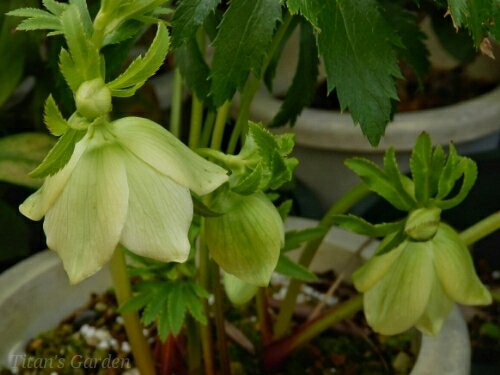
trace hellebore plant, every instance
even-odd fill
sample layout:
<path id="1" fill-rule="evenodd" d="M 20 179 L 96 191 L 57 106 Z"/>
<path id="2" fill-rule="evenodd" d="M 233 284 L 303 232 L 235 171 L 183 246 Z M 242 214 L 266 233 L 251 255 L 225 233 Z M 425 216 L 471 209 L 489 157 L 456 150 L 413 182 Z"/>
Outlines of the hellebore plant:
<path id="1" fill-rule="evenodd" d="M 448 157 L 440 145 L 433 151 L 430 137 L 424 132 L 417 141 L 411 160 L 412 179 L 399 173 L 393 148 L 385 154 L 385 171 L 363 159 L 352 159 L 345 162 L 363 181 L 332 207 L 316 228 L 284 233 L 284 222 L 291 208 L 291 200 L 275 206 L 279 187 L 290 181 L 298 161 L 290 156 L 294 146 L 293 134 L 274 135 L 248 118 L 253 97 L 263 81 L 270 87 L 282 48 L 294 28 L 300 25 L 301 41 L 297 74 L 273 126 L 294 122 L 303 107 L 311 103 L 318 73 L 319 54 L 325 62 L 329 91 L 336 90 L 343 110 L 347 108 L 371 144 L 377 145 L 394 111 L 393 100 L 397 98 L 393 79 L 400 77 L 397 58 L 404 59 L 422 77 L 428 67 L 427 54 L 414 14 L 405 9 L 403 1 L 368 0 L 326 1 L 232 0 L 223 12 L 218 0 L 181 0 L 171 10 L 167 0 L 102 0 L 93 18 L 85 0 L 42 0 L 45 9 L 26 8 L 10 11 L 9 16 L 24 17 L 17 30 L 48 30 L 48 36 L 65 39 L 58 57 L 59 68 L 72 95 L 75 112 L 65 119 L 52 95 L 45 101 L 44 121 L 51 134 L 60 138 L 42 163 L 29 176 L 44 180 L 43 185 L 20 206 L 21 213 L 34 220 L 43 219 L 48 247 L 59 255 L 73 285 L 90 276 L 109 262 L 116 292 L 137 367 L 142 375 L 155 374 L 155 365 L 142 333 L 142 325 L 156 324 L 160 339 L 170 345 L 182 331 L 187 337 L 187 366 L 192 372 L 203 367 L 206 375 L 215 374 L 218 366 L 224 375 L 231 373 L 224 323 L 223 290 L 234 305 L 247 304 L 255 295 L 263 345 L 263 363 L 266 370 L 276 366 L 289 352 L 324 330 L 364 308 L 370 326 L 384 334 L 396 334 L 415 326 L 427 335 L 437 334 L 454 303 L 489 304 L 492 298 L 475 273 L 467 246 L 500 227 L 500 217 L 495 214 L 460 234 L 439 220 L 441 211 L 456 206 L 467 196 L 478 174 L 473 160 L 459 156 L 451 143 Z M 302 325 L 296 332 L 289 333 L 290 322 L 302 281 L 316 278 L 307 268 L 330 227 L 335 224 L 374 237 L 384 237 L 376 254 L 352 276 L 356 287 L 362 294 Z M 137 117 L 117 118 L 113 110 L 113 97 L 132 97 L 161 66 L 171 46 L 176 64 L 170 131 L 150 120 Z M 372 190 L 408 215 L 398 222 L 373 225 L 358 217 L 342 214 Z M 450 0 L 448 10 L 456 27 L 468 26 L 476 46 L 485 49 L 487 33 L 497 35 L 500 22 L 484 22 L 485 13 L 475 13 L 463 2 Z M 127 51 L 144 30 L 155 24 L 156 35 L 147 52 L 130 63 L 119 76 L 111 74 L 108 67 L 122 61 L 110 51 Z M 274 323 L 269 315 L 265 289 L 274 271 L 293 278 Z M 180 141 L 182 84 L 185 79 L 192 97 L 188 147 Z M 224 138 L 231 101 L 236 91 L 241 92 L 241 108 L 229 135 Z M 285 253 L 298 247 L 307 242 L 297 264 L 288 258 Z M 205 56 L 207 37 L 215 49 L 210 66 Z M 215 362 L 212 320 L 216 328 L 219 364 Z M 463 182 L 455 197 L 449 197 L 457 181 Z M 500 11 L 491 4 L 493 21 Z M 141 279 L 131 286 L 129 276 Z M 211 293 L 215 298 L 212 306 L 207 302 Z M 131 261 L 127 268 L 125 253 Z"/>

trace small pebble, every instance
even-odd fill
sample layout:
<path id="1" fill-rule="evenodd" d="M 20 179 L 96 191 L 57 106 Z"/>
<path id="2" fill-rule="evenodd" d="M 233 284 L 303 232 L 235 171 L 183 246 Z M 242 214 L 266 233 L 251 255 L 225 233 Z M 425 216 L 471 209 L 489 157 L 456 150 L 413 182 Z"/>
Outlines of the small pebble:
<path id="1" fill-rule="evenodd" d="M 110 345 L 108 342 L 109 341 L 101 341 L 97 346 L 97 348 L 102 349 L 109 349 Z"/>
<path id="2" fill-rule="evenodd" d="M 500 270 L 496 270 L 492 272 L 492 277 L 495 279 L 500 279 Z"/>
<path id="3" fill-rule="evenodd" d="M 130 344 L 128 342 L 124 341 L 123 343 L 122 341 L 121 347 L 121 351 L 125 353 L 129 353 L 131 350 Z"/>
<path id="4" fill-rule="evenodd" d="M 19 368 L 17 367 L 12 367 L 11 370 L 12 374 L 14 374 L 14 375 L 19 373 Z"/>
<path id="5" fill-rule="evenodd" d="M 126 371 L 121 374 L 123 375 L 140 375 L 140 373 L 137 368 L 133 368 L 131 369 Z"/>
<path id="6" fill-rule="evenodd" d="M 118 342 L 115 338 L 111 338 L 109 341 L 109 345 L 110 345 L 112 349 L 117 350 L 118 350 Z"/>
<path id="7" fill-rule="evenodd" d="M 124 323 L 124 320 L 122 316 L 119 315 L 118 317 L 117 315 L 116 322 L 117 323 L 121 325 L 125 324 Z"/>
<path id="8" fill-rule="evenodd" d="M 73 325 L 78 329 L 84 325 L 85 324 L 90 324 L 94 323 L 97 319 L 98 318 L 97 313 L 93 310 L 83 310 L 76 316 L 73 322 Z"/>
<path id="9" fill-rule="evenodd" d="M 49 375 L 58 375 L 58 373 L 56 372 L 51 372 L 51 374 Z"/>
<path id="10" fill-rule="evenodd" d="M 143 330 L 143 334 L 144 336 L 148 336 L 149 334 L 149 330 L 145 328 Z"/>

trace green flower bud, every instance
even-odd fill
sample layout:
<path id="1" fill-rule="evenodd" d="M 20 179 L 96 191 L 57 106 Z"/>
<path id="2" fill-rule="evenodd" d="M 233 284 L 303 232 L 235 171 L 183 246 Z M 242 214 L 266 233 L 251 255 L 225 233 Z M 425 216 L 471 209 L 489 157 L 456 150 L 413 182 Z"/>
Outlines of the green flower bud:
<path id="1" fill-rule="evenodd" d="M 216 197 L 211 208 L 218 212 L 225 212 L 222 216 L 206 219 L 206 239 L 209 250 L 214 259 L 224 270 L 249 283 L 261 286 L 267 286 L 278 261 L 280 250 L 284 242 L 284 227 L 283 222 L 277 210 L 265 194 L 260 191 L 254 194 L 245 196 L 226 190 Z"/>
<path id="2" fill-rule="evenodd" d="M 438 333 L 455 302 L 470 305 L 486 305 L 491 303 L 492 298 L 490 293 L 481 282 L 475 272 L 471 256 L 468 249 L 459 236 L 450 226 L 440 223 L 432 240 L 419 242 L 405 240 L 396 248 L 387 253 L 374 256 L 353 274 L 353 281 L 357 290 L 364 293 L 364 308 L 367 321 L 374 330 L 385 335 L 399 334 L 414 326 L 426 334 L 433 335 Z M 390 234 L 382 243 L 393 238 L 395 234 Z"/>
<path id="3" fill-rule="evenodd" d="M 405 233 L 413 239 L 419 241 L 426 241 L 432 238 L 437 232 L 440 221 L 440 216 L 441 210 L 437 207 L 432 207 L 430 208 L 420 208 L 413 211 L 409 214 L 405 227 Z"/>
<path id="4" fill-rule="evenodd" d="M 92 80 L 82 83 L 75 94 L 75 101 L 78 112 L 83 116 L 89 119 L 94 119 L 110 112 L 112 107 L 111 102 L 111 90 L 107 88 L 104 82 L 100 77 Z"/>
<path id="5" fill-rule="evenodd" d="M 228 273 L 224 273 L 224 286 L 228 299 L 235 305 L 242 305 L 246 303 L 252 299 L 256 294 L 258 290 L 258 286 L 248 283 Z"/>

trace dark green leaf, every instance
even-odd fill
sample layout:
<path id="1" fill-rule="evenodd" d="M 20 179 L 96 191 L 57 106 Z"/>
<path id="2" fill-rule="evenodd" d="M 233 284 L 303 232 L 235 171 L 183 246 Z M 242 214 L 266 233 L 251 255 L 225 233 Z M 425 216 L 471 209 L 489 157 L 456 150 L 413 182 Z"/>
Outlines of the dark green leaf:
<path id="1" fill-rule="evenodd" d="M 133 296 L 133 297 L 129 299 L 119 307 L 117 311 L 120 313 L 125 313 L 138 311 L 148 304 L 151 300 L 151 292 L 143 292 Z"/>
<path id="2" fill-rule="evenodd" d="M 303 109 L 311 104 L 315 96 L 317 83 L 319 58 L 312 27 L 304 21 L 301 24 L 299 59 L 296 72 L 285 99 L 279 111 L 269 125 L 269 127 L 277 127 L 285 125 L 289 122 L 292 127 Z"/>
<path id="3" fill-rule="evenodd" d="M 36 169 L 28 175 L 32 178 L 38 178 L 38 179 L 53 175 L 62 169 L 69 161 L 73 153 L 76 143 L 82 139 L 87 132 L 84 130 L 68 129 L 60 138 L 57 143 L 44 160 Z"/>
<path id="4" fill-rule="evenodd" d="M 54 16 L 50 15 L 48 16 L 40 16 L 33 18 L 29 18 L 23 21 L 18 25 L 17 30 L 52 30 L 61 31 L 61 24 L 58 18 Z"/>
<path id="5" fill-rule="evenodd" d="M 385 223 L 377 224 L 372 224 L 359 217 L 350 214 L 348 215 L 335 215 L 331 218 L 333 222 L 341 227 L 362 235 L 366 235 L 372 237 L 383 237 L 388 235 L 391 233 L 399 231 L 400 229 L 404 227 L 404 222 Z"/>
<path id="6" fill-rule="evenodd" d="M 68 122 L 64 119 L 57 106 L 51 94 L 47 100 L 45 104 L 44 113 L 44 120 L 47 127 L 51 133 L 56 136 L 60 136 L 66 132 L 69 127 Z"/>
<path id="7" fill-rule="evenodd" d="M 308 228 L 301 230 L 295 230 L 289 231 L 285 233 L 285 244 L 281 252 L 287 252 L 299 248 L 303 243 L 311 241 L 323 237 L 330 231 L 326 228 L 320 227 L 315 228 Z"/>
<path id="8" fill-rule="evenodd" d="M 168 304 L 168 297 L 170 293 L 171 287 L 171 283 L 164 283 L 164 285 L 155 292 L 150 301 L 145 308 L 142 315 L 141 320 L 145 325 L 149 325 L 160 315 L 159 319 L 161 320 L 164 314 L 168 321 L 168 316 L 166 311 L 164 311 L 164 306 Z"/>
<path id="9" fill-rule="evenodd" d="M 185 45 L 174 51 L 176 63 L 186 81 L 190 92 L 194 93 L 199 100 L 204 102 L 210 108 L 214 108 L 210 97 L 208 96 L 210 88 L 210 80 L 208 79 L 209 71 L 210 70 L 199 49 L 196 39 L 194 37 Z"/>
<path id="10" fill-rule="evenodd" d="M 300 265 L 293 261 L 285 255 L 280 254 L 277 265 L 275 271 L 280 274 L 294 278 L 307 281 L 311 280 L 315 280 L 317 279 L 316 275 L 315 275 L 306 268 Z"/>
<path id="11" fill-rule="evenodd" d="M 430 65 L 429 56 L 430 54 L 424 42 L 427 38 L 420 28 L 416 14 L 407 10 L 402 6 L 391 0 L 385 0 L 381 2 L 385 9 L 384 16 L 388 23 L 396 30 L 402 41 L 404 47 L 396 45 L 394 48 L 398 54 L 412 69 L 417 75 L 420 87 L 423 89 L 423 79 L 428 73 Z"/>
<path id="12" fill-rule="evenodd" d="M 137 35 L 144 26 L 144 23 L 131 19 L 133 20 L 128 20 L 122 23 L 112 32 L 106 36 L 103 42 L 103 46 L 111 45 L 120 43 Z"/>
<path id="13" fill-rule="evenodd" d="M 86 0 L 69 0 L 69 3 L 75 5 L 78 10 L 85 32 L 88 38 L 92 37 L 93 31 L 93 24 L 87 7 Z"/>
<path id="14" fill-rule="evenodd" d="M 318 15 L 322 8 L 322 1 L 316 0 L 287 0 L 286 4 L 291 14 L 295 14 L 299 13 L 311 23 L 315 28 L 319 29 L 318 22 Z"/>
<path id="15" fill-rule="evenodd" d="M 182 0 L 179 4 L 171 20 L 172 28 L 172 48 L 179 48 L 183 44 L 194 38 L 194 36 L 197 30 L 204 22 L 207 17 L 216 7 L 220 2 L 220 0 Z"/>
<path id="16" fill-rule="evenodd" d="M 266 69 L 263 79 L 265 84 L 269 91 L 269 92 L 273 92 L 273 81 L 275 77 L 277 67 L 281 57 L 282 52 L 290 37 L 296 27 L 299 23 L 300 19 L 299 17 L 293 17 L 283 36 L 279 45 L 274 54 L 270 60 Z"/>
<path id="17" fill-rule="evenodd" d="M 203 324 L 207 324 L 207 320 L 204 314 L 203 304 L 199 296 L 194 292 L 192 288 L 191 288 L 186 285 L 183 286 L 185 300 L 187 307 L 191 315 L 199 322 Z"/>
<path id="18" fill-rule="evenodd" d="M 454 24 L 456 27 L 460 27 L 465 21 L 466 23 L 466 18 L 469 16 L 468 11 L 468 0 L 449 0 L 449 11 L 453 20 Z"/>
<path id="19" fill-rule="evenodd" d="M 193 281 L 189 282 L 188 283 L 188 284 L 190 288 L 196 295 L 197 296 L 201 298 L 209 298 L 210 295 L 209 294 L 205 289 L 195 282 L 191 282 Z"/>
<path id="20" fill-rule="evenodd" d="M 409 211 L 411 207 L 404 198 L 403 199 L 398 191 L 393 185 L 387 175 L 374 163 L 365 159 L 359 158 L 352 158 L 345 161 L 345 165 L 359 175 L 363 182 L 367 184 L 371 190 L 384 198 L 396 208 L 403 211 Z"/>
<path id="21" fill-rule="evenodd" d="M 261 157 L 263 162 L 267 166 L 268 170 L 272 168 L 273 156 L 274 150 L 279 148 L 276 140 L 272 134 L 268 130 L 263 129 L 262 124 L 256 124 L 252 122 L 249 122 L 249 131 L 254 141 L 258 148 L 258 152 Z"/>
<path id="22" fill-rule="evenodd" d="M 53 14 L 57 16 L 60 16 L 67 6 L 68 5 L 64 3 L 60 3 L 54 0 L 43 0 L 42 2 L 46 9 L 47 9 Z"/>
<path id="23" fill-rule="evenodd" d="M 359 123 L 364 134 L 372 145 L 376 146 L 379 142 L 380 138 L 385 132 L 386 125 L 390 121 L 392 112 L 391 99 L 397 99 L 394 77 L 402 77 L 393 50 L 394 45 L 402 46 L 400 39 L 392 28 L 381 15 L 377 1 L 373 0 L 338 0 L 326 2 L 318 16 L 318 23 L 321 31 L 318 35 L 318 42 L 319 52 L 323 56 L 328 80 L 328 92 L 336 89 L 342 110 L 348 108 L 355 124 Z"/>
<path id="24" fill-rule="evenodd" d="M 435 149 L 432 158 L 431 167 L 429 175 L 429 183 L 431 188 L 430 193 L 430 197 L 434 196 L 438 190 L 438 186 L 440 177 L 444 166 L 446 162 L 446 156 L 442 146 L 438 145 Z"/>
<path id="25" fill-rule="evenodd" d="M 280 216 L 283 221 L 284 222 L 288 216 L 293 205 L 293 200 L 291 199 L 284 201 L 277 209 Z M 286 246 L 286 241 L 285 244 Z"/>
<path id="26" fill-rule="evenodd" d="M 252 1 L 242 0 L 233 0 L 225 13 L 216 38 L 213 43 L 215 49 L 210 77 L 212 78 L 211 90 L 215 106 L 219 107 L 227 100 L 231 100 L 237 88 L 241 91 L 251 70 L 257 75 L 260 75 L 263 59 L 271 42 L 276 22 L 281 19 L 281 6 L 279 0 L 256 0 Z"/>
<path id="27" fill-rule="evenodd" d="M 174 336 L 176 336 L 179 334 L 183 324 L 187 306 L 186 305 L 185 299 L 183 291 L 182 284 L 174 284 L 172 289 L 169 295 L 168 302 L 169 307 L 168 312 L 170 323 L 170 329 Z"/>
<path id="28" fill-rule="evenodd" d="M 445 165 L 441 173 L 438 184 L 438 192 L 435 198 L 438 199 L 443 199 L 450 193 L 458 179 L 462 175 L 462 171 L 458 170 L 457 167 L 460 163 L 461 157 L 457 155 L 456 149 L 453 144 L 450 144 L 449 155 Z"/>
<path id="29" fill-rule="evenodd" d="M 158 329 L 158 333 L 162 342 L 165 342 L 171 332 L 171 327 L 169 315 L 169 308 L 168 303 L 164 303 L 162 310 L 158 318 L 158 322 L 157 327 Z"/>

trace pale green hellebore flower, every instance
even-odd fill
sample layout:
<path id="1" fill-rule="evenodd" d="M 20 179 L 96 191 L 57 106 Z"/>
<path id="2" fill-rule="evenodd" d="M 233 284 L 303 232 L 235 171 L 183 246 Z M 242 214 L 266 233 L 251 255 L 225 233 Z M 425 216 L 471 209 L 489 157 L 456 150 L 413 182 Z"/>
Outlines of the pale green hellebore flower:
<path id="1" fill-rule="evenodd" d="M 211 192 L 228 179 L 225 170 L 195 154 L 166 130 L 154 122 L 140 118 L 129 117 L 101 125 L 91 126 L 83 139 L 77 143 L 71 159 L 63 169 L 45 180 L 43 186 L 20 206 L 20 210 L 25 216 L 38 221 L 45 215 L 44 229 L 47 237 L 47 245 L 60 256 L 72 284 L 77 283 L 96 272 L 110 260 L 118 242 L 137 254 L 166 262 L 182 262 L 187 259 L 190 248 L 187 234 L 193 215 L 193 205 L 189 190 L 201 195 Z"/>
<path id="2" fill-rule="evenodd" d="M 491 303 L 491 295 L 481 282 L 475 272 L 471 256 L 468 249 L 455 231 L 441 222 L 435 235 L 431 240 L 420 242 L 406 240 L 390 252 L 374 256 L 353 275 L 354 285 L 360 292 L 364 292 L 364 310 L 368 322 L 374 330 L 385 335 L 394 335 L 405 331 L 415 325 L 419 330 L 428 335 L 435 335 L 439 332 L 445 319 L 456 302 L 469 305 L 485 305 Z M 383 242 L 390 241 L 395 235 L 389 235 Z"/>

